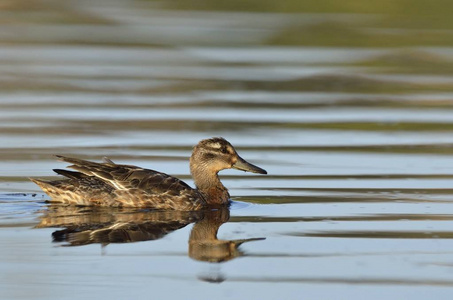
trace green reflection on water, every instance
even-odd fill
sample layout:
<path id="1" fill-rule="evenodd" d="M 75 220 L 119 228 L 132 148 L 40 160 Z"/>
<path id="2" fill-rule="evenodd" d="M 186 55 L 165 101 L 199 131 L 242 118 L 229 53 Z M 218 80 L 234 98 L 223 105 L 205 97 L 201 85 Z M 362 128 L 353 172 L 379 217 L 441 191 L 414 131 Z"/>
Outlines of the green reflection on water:
<path id="1" fill-rule="evenodd" d="M 447 0 L 425 1 L 421 0 L 371 1 L 352 0 L 340 1 L 333 0 L 315 1 L 301 1 L 295 0 L 273 1 L 250 0 L 246 1 L 237 0 L 231 1 L 196 1 L 177 0 L 164 2 L 167 7 L 178 9 L 218 11 L 233 11 L 289 13 L 334 14 L 314 22 L 294 24 L 289 26 L 271 38 L 267 43 L 281 45 L 353 46 L 358 47 L 392 47 L 427 45 L 453 45 L 452 33 L 446 30 L 453 28 L 453 20 L 450 13 L 453 7 L 453 3 Z M 345 18 L 339 18 L 342 14 Z M 400 30 L 391 30 L 396 28 Z"/>

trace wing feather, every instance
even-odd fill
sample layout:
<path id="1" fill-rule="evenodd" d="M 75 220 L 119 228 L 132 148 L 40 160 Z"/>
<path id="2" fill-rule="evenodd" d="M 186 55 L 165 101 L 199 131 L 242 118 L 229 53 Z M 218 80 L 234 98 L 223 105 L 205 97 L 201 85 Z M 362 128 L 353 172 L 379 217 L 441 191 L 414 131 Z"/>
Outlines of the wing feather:
<path id="1" fill-rule="evenodd" d="M 166 194 L 180 195 L 183 191 L 194 190 L 184 182 L 167 174 L 148 169 L 130 165 L 123 165 L 117 164 L 105 157 L 103 163 L 99 163 L 73 158 L 61 156 L 57 156 L 58 159 L 73 164 L 68 167 L 82 173 L 87 176 L 92 176 L 97 178 L 118 190 L 124 190 L 139 189 L 153 195 Z M 63 175 L 67 176 L 72 174 L 68 173 Z"/>

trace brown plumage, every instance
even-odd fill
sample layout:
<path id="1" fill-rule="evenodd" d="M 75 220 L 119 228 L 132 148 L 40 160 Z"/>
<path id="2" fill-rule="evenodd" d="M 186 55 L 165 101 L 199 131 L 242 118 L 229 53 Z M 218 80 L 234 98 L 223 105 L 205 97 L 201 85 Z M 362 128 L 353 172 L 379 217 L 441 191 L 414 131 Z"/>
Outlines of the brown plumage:
<path id="1" fill-rule="evenodd" d="M 158 209 L 189 210 L 198 210 L 208 206 L 226 205 L 229 201 L 229 195 L 227 190 L 219 180 L 218 172 L 224 169 L 232 168 L 266 175 L 266 171 L 243 160 L 229 142 L 222 138 L 212 138 L 200 141 L 194 148 L 190 160 L 190 169 L 197 189 L 193 189 L 181 180 L 166 174 L 152 170 L 130 165 L 119 165 L 105 157 L 103 163 L 99 163 L 61 156 L 55 156 L 60 160 L 71 163 L 70 167 L 78 172 L 56 169 L 55 172 L 66 177 L 66 179 L 53 181 L 46 181 L 35 179 L 30 179 L 52 198 L 51 202 L 90 206 L 131 207 L 138 207 Z"/>

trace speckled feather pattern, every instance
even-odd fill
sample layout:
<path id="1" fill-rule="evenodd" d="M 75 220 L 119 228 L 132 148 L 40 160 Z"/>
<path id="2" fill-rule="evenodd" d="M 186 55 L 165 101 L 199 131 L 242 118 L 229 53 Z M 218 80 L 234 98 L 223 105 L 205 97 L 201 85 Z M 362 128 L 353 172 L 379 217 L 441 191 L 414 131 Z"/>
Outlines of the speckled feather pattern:
<path id="1" fill-rule="evenodd" d="M 182 181 L 166 174 L 151 170 L 128 165 L 118 165 L 109 160 L 104 163 L 97 163 L 68 157 L 58 156 L 61 160 L 74 164 L 69 167 L 80 172 L 73 172 L 62 170 L 55 170 L 56 172 L 68 177 L 67 179 L 46 182 L 41 180 L 31 179 L 46 193 L 52 198 L 51 202 L 88 206 L 131 207 L 142 207 L 160 209 L 191 210 L 198 210 L 207 205 L 202 195 Z"/>

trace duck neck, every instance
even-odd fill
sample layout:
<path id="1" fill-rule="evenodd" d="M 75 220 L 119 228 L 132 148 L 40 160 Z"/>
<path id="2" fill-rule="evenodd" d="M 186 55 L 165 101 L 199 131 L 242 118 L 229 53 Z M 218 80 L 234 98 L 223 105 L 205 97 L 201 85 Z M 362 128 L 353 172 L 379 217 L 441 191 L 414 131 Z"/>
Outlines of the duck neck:
<path id="1" fill-rule="evenodd" d="M 218 173 L 203 167 L 191 167 L 191 173 L 195 184 L 199 192 L 203 195 L 208 205 L 226 205 L 229 201 L 229 194 L 227 188 L 225 188 L 218 177 Z"/>

